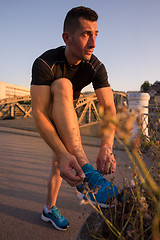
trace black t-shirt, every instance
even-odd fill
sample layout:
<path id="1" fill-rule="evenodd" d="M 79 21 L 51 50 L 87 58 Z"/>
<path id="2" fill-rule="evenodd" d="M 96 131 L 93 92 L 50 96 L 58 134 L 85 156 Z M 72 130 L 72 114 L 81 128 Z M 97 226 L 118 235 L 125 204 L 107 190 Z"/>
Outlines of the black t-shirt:
<path id="1" fill-rule="evenodd" d="M 65 47 L 62 46 L 55 49 L 48 50 L 35 60 L 32 69 L 32 78 L 31 85 L 46 85 L 51 86 L 52 82 L 57 79 L 62 78 L 66 78 L 71 81 L 73 85 L 74 99 L 78 98 L 82 89 L 88 85 L 92 82 L 94 90 L 104 87 L 110 86 L 108 82 L 108 78 L 106 70 L 104 66 L 93 53 L 89 61 L 83 60 L 77 65 L 71 66 L 67 63 L 65 56 Z"/>

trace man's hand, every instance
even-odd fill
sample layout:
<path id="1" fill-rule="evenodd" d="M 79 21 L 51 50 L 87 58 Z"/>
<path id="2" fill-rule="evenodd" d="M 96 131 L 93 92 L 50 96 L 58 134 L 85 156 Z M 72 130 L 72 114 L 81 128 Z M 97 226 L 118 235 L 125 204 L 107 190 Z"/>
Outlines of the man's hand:
<path id="1" fill-rule="evenodd" d="M 96 163 L 97 165 L 97 170 L 103 174 L 107 174 L 114 173 L 116 170 L 116 161 L 114 156 L 112 152 L 112 148 L 108 145 L 104 145 L 106 146 L 102 146 L 98 155 Z"/>
<path id="2" fill-rule="evenodd" d="M 64 155 L 59 158 L 59 162 L 60 174 L 63 179 L 67 181 L 66 182 L 72 187 L 80 185 L 83 181 L 85 177 L 85 175 L 81 168 L 76 159 L 73 155 L 69 154 L 67 156 L 65 155 L 64 157 Z"/>

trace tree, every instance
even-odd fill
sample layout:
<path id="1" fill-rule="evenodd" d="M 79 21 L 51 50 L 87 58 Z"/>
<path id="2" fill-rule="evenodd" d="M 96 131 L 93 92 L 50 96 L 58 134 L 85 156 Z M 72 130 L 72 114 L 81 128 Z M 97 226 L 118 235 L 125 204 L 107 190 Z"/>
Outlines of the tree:
<path id="1" fill-rule="evenodd" d="M 148 91 L 151 85 L 149 82 L 150 81 L 146 81 L 141 85 L 140 90 L 142 92 L 147 92 L 147 89 Z"/>

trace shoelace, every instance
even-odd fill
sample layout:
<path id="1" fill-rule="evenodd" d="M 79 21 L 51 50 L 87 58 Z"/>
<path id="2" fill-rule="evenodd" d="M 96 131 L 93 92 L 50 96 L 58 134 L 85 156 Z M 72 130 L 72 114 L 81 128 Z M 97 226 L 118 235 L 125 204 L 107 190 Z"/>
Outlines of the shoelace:
<path id="1" fill-rule="evenodd" d="M 64 217 L 61 215 L 59 210 L 55 207 L 52 208 L 52 213 L 56 218 L 60 220 L 61 219 Z"/>
<path id="2" fill-rule="evenodd" d="M 95 169 L 91 171 L 85 173 L 85 174 L 87 178 L 87 174 L 88 175 L 92 172 L 94 171 L 94 175 L 93 173 L 88 181 L 88 177 L 87 180 L 91 188 L 93 188 L 97 186 L 98 186 L 98 182 L 102 181 L 100 182 L 101 186 L 104 186 L 106 182 L 105 178 L 96 170 Z"/>

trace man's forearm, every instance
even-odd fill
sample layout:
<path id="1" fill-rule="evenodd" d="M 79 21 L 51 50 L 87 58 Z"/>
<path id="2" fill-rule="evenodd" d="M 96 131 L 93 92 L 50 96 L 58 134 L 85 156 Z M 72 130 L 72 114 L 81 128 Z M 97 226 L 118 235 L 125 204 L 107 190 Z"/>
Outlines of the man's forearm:
<path id="1" fill-rule="evenodd" d="M 115 130 L 114 133 L 113 133 L 108 137 L 104 137 L 104 135 L 101 139 L 101 147 L 108 147 L 112 149 L 113 147 L 114 142 Z"/>
<path id="2" fill-rule="evenodd" d="M 116 118 L 115 112 L 114 110 L 112 115 L 110 111 L 107 111 L 109 115 L 108 115 L 107 120 L 105 115 L 104 117 L 104 128 L 106 128 L 104 133 L 102 135 L 100 151 L 99 152 L 96 163 L 97 163 L 97 170 L 104 174 L 114 173 L 116 170 L 116 162 L 113 153 L 112 154 L 114 140 L 115 132 L 115 125 L 110 121 L 111 117 L 114 121 Z M 108 121 L 106 125 L 105 122 L 105 121 Z"/>
<path id="3" fill-rule="evenodd" d="M 105 109 L 104 111 L 104 115 L 103 122 L 108 121 L 107 123 L 106 130 L 106 132 L 107 130 L 106 135 L 102 133 L 101 143 L 101 147 L 106 146 L 106 147 L 110 147 L 112 149 L 114 143 L 115 131 L 116 127 L 114 123 L 111 122 L 114 121 L 116 121 L 116 110 L 114 106 L 112 110 L 110 109 Z M 108 116 L 106 119 L 106 115 Z M 112 121 L 111 120 L 112 118 Z"/>
<path id="4" fill-rule="evenodd" d="M 42 113 L 33 113 L 33 115 L 35 122 L 37 128 L 41 136 L 54 152 L 58 155 L 66 154 L 67 152 L 66 148 L 65 147 L 59 137 L 52 123 L 49 118 Z"/>

